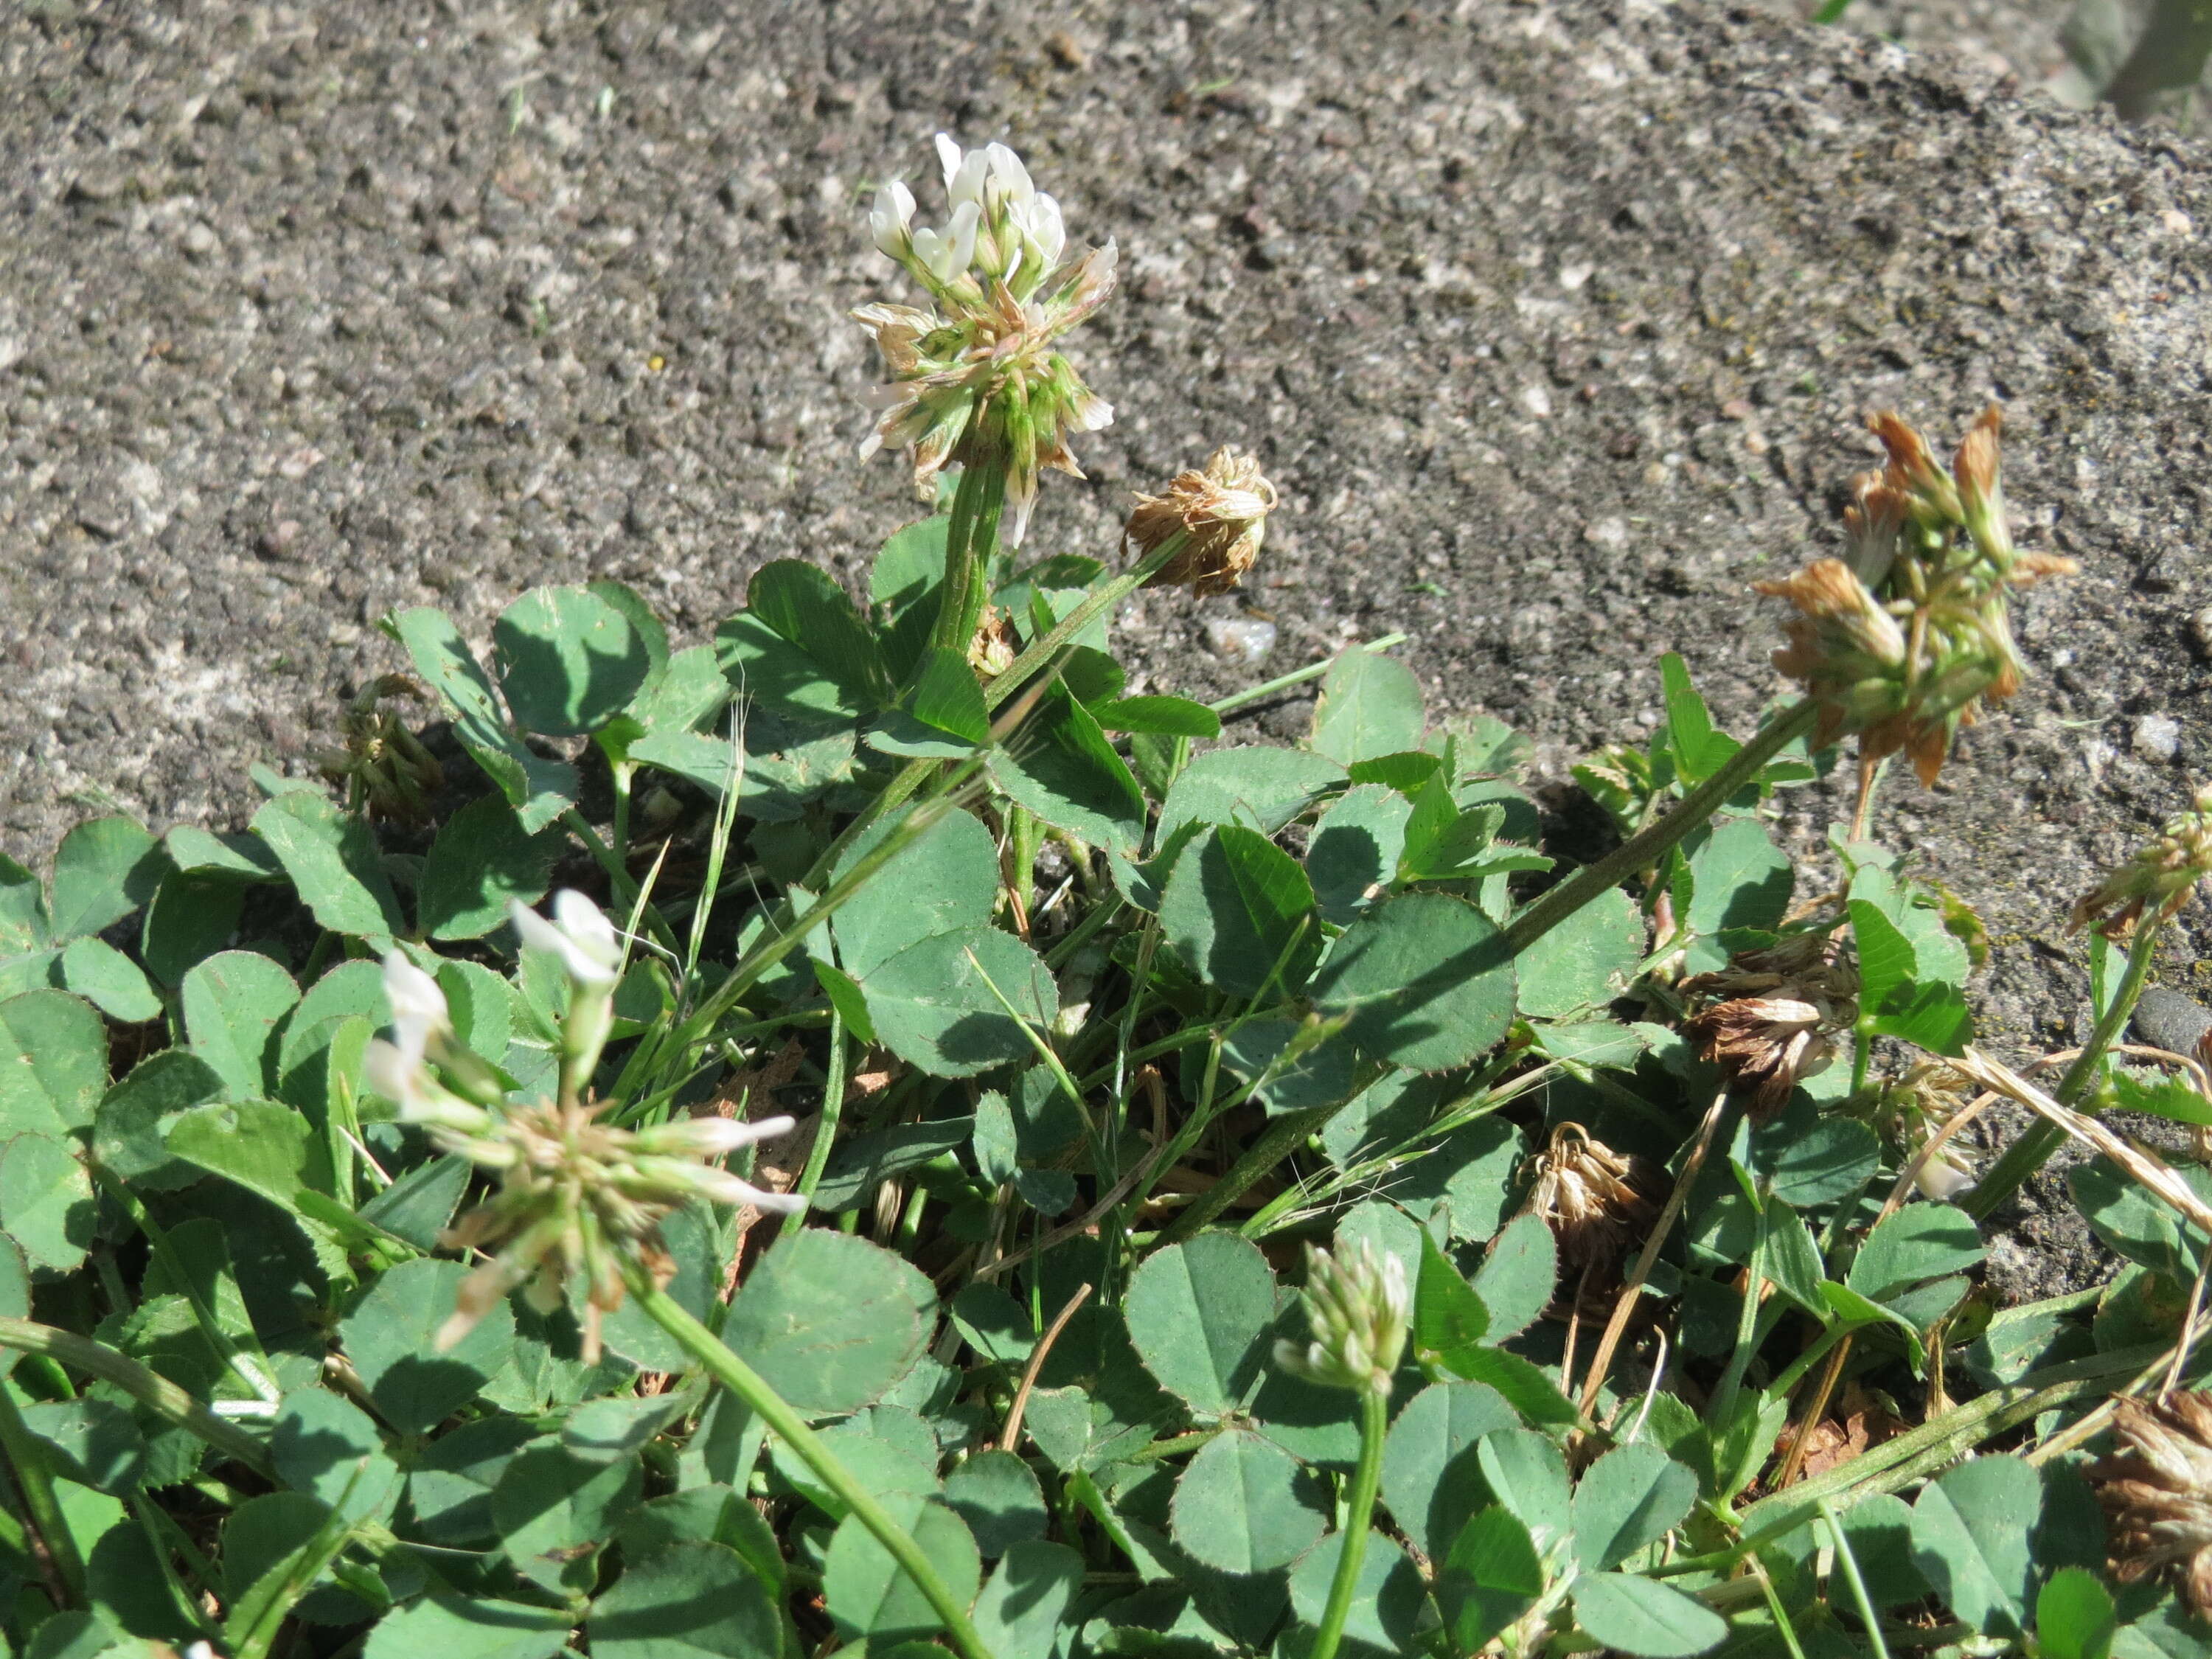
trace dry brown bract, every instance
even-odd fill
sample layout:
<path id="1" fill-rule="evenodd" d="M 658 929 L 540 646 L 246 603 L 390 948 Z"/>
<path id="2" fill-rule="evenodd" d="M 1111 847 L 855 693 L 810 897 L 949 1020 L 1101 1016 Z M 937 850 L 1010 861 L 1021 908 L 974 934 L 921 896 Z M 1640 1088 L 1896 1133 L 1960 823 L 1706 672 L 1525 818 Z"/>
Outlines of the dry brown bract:
<path id="1" fill-rule="evenodd" d="M 1655 1224 L 1659 1208 L 1653 1195 L 1662 1189 L 1661 1174 L 1645 1159 L 1621 1154 L 1593 1138 L 1580 1124 L 1565 1121 L 1553 1129 L 1547 1147 L 1534 1159 L 1536 1178 L 1526 1208 L 1552 1228 L 1563 1263 L 1604 1273 Z"/>
<path id="2" fill-rule="evenodd" d="M 1768 1114 L 1785 1104 L 1796 1084 L 1823 1066 L 1832 1053 L 1831 1034 L 1856 1021 L 1857 981 L 1855 972 L 1837 960 L 1835 946 L 1820 933 L 1794 935 L 1770 950 L 1746 953 L 1722 970 L 1684 981 L 1686 994 L 1722 998 L 1691 1019 L 1686 1029 L 1705 1058 L 1720 1065 L 1733 1087 L 1752 1091 L 1754 1113 Z"/>
<path id="3" fill-rule="evenodd" d="M 2112 1525 L 2111 1547 L 2112 1570 L 2124 1581 L 2132 1582 L 2168 1567 L 2177 1567 L 2183 1595 L 2200 1613 L 2212 1613 L 2212 1391 L 2178 1393 L 2158 1403 L 2124 1396 L 2114 1401 L 2114 1433 L 2122 1449 L 2088 1469 Z"/>
<path id="4" fill-rule="evenodd" d="M 1180 550 L 1146 582 L 1146 586 L 1191 586 L 1196 597 L 1206 597 L 1231 592 L 1255 560 L 1263 541 L 1265 517 L 1277 505 L 1277 493 L 1255 459 L 1225 446 L 1214 453 L 1202 470 L 1180 472 L 1160 495 L 1140 495 L 1124 531 L 1140 558 L 1157 550 L 1179 532 L 1188 537 Z"/>

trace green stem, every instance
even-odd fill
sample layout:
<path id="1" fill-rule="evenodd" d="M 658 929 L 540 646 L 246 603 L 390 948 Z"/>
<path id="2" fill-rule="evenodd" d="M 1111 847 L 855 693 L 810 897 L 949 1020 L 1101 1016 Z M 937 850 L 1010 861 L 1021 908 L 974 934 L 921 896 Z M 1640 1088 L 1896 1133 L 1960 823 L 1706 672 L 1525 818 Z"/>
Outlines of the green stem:
<path id="1" fill-rule="evenodd" d="M 624 1273 L 629 1292 L 642 1310 L 788 1445 L 885 1549 L 925 1596 L 965 1659 L 993 1659 L 965 1608 L 915 1540 L 775 1391 L 686 1310 L 665 1295 L 638 1264 L 625 1261 Z"/>
<path id="2" fill-rule="evenodd" d="M 1818 1507 L 1833 1542 L 1837 1562 L 1841 1567 L 1873 1649 L 1873 1659 L 1890 1659 L 1879 1620 L 1853 1553 L 1832 1502 L 1823 1498 Z"/>
<path id="3" fill-rule="evenodd" d="M 1747 1267 L 1747 1287 L 1740 1314 L 1735 1345 L 1727 1367 L 1711 1398 L 1708 1419 L 1720 1433 L 1727 1431 L 1750 1360 L 1758 1346 L 1759 1317 L 1767 1238 L 1767 1218 L 1763 1213 Z"/>
<path id="4" fill-rule="evenodd" d="M 1301 684 L 1323 676 L 1340 659 L 1340 653 L 1206 705 L 1216 714 L 1225 714 Z M 1378 653 L 1404 642 L 1409 636 L 1402 632 L 1395 632 L 1350 648 Z"/>
<path id="5" fill-rule="evenodd" d="M 2130 1018 L 2148 973 L 2160 927 L 2154 916 L 2140 923 L 2130 948 L 2120 983 L 2097 1022 L 2087 1042 L 2063 1076 L 2053 1096 L 2063 1105 L 2075 1106 L 2099 1077 L 2105 1057 Z M 1977 1221 L 1984 1220 L 2046 1162 L 2066 1136 L 2057 1125 L 2038 1119 L 2016 1139 L 1973 1189 L 1959 1200 L 1959 1207 Z"/>
<path id="6" fill-rule="evenodd" d="M 86 1604 L 87 1584 L 84 1564 L 54 1492 L 52 1471 L 45 1443 L 31 1432 L 21 1416 L 10 1386 L 0 1379 L 0 1457 L 4 1457 L 31 1523 L 42 1542 L 63 1605 L 79 1607 Z"/>
<path id="7" fill-rule="evenodd" d="M 829 1064 L 823 1097 L 813 1143 L 794 1193 L 810 1203 L 823 1176 L 842 1115 L 846 1085 L 846 1048 L 842 1020 L 833 1004 L 829 1032 Z"/>
<path id="8" fill-rule="evenodd" d="M 625 912 L 637 908 L 640 890 L 620 857 L 596 832 L 576 808 L 565 809 L 560 822 L 583 843 L 607 875 L 618 903 Z M 680 952 L 675 934 L 656 908 L 647 902 L 641 909 L 641 919 L 659 944 L 673 956 Z"/>
<path id="9" fill-rule="evenodd" d="M 274 1477 L 274 1466 L 262 1443 L 228 1421 L 218 1416 L 182 1389 L 127 1356 L 88 1338 L 26 1320 L 0 1316 L 0 1348 L 45 1355 L 117 1387 L 165 1419 L 195 1434 L 228 1456 L 264 1475 Z"/>
<path id="10" fill-rule="evenodd" d="M 945 573 L 941 600 L 932 642 L 966 656 L 978 624 L 983 585 L 981 580 L 997 546 L 999 524 L 1004 504 L 1006 477 L 1003 459 L 995 458 L 967 465 L 962 471 L 948 524 Z M 970 437 L 986 417 L 988 405 L 980 405 L 971 418 Z"/>
<path id="11" fill-rule="evenodd" d="M 1045 635 L 1024 650 L 1004 672 L 994 678 L 985 690 L 986 709 L 994 712 L 1097 617 L 1139 587 L 1182 550 L 1188 538 L 1188 532 L 1177 532 L 1133 568 L 1088 592 L 1072 611 Z"/>
<path id="12" fill-rule="evenodd" d="M 1504 932 L 1506 941 L 1516 955 L 1596 897 L 1599 893 L 1655 865 L 1684 839 L 1708 820 L 1790 743 L 1810 732 L 1820 714 L 1817 703 L 1807 697 L 1779 714 L 1670 811 L 1601 860 L 1585 866 L 1545 892 L 1514 918 Z"/>
<path id="13" fill-rule="evenodd" d="M 1318 1632 L 1307 1654 L 1307 1659 L 1334 1659 L 1356 1591 L 1364 1557 L 1372 1510 L 1377 1492 L 1388 1417 L 1386 1394 L 1371 1388 L 1362 1394 L 1362 1432 L 1360 1458 L 1355 1472 L 1343 1534 L 1343 1543 Z"/>

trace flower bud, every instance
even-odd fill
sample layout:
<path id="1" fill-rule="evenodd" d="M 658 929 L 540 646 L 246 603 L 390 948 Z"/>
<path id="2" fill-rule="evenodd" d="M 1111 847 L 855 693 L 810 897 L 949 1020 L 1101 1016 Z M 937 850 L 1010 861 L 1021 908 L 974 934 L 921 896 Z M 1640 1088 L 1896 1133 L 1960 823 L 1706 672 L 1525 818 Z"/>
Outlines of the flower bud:
<path id="1" fill-rule="evenodd" d="M 1140 495 L 1123 532 L 1140 558 L 1158 551 L 1176 536 L 1183 538 L 1178 550 L 1146 580 L 1146 586 L 1190 586 L 1197 597 L 1217 595 L 1234 589 L 1255 560 L 1263 541 L 1266 518 L 1277 504 L 1277 491 L 1261 471 L 1258 459 L 1224 446 L 1215 452 L 1201 470 L 1180 472 L 1159 496 Z"/>
<path id="2" fill-rule="evenodd" d="M 1378 1258 L 1364 1239 L 1349 1252 L 1334 1255 L 1308 1245 L 1306 1284 L 1300 1291 L 1311 1322 L 1312 1340 L 1304 1347 L 1286 1340 L 1277 1343 L 1274 1358 L 1280 1367 L 1317 1384 L 1386 1395 L 1402 1355 L 1410 1322 L 1410 1296 L 1402 1264 L 1395 1255 Z"/>
<path id="3" fill-rule="evenodd" d="M 2172 919 L 2188 902 L 2200 883 L 2212 874 L 2212 784 L 2198 789 L 2190 807 L 2167 821 L 2160 835 L 2138 850 L 2129 861 L 2110 872 L 2075 905 L 2070 920 L 2070 932 L 2094 922 L 2107 938 L 2122 936 L 2148 911 L 2157 923 Z"/>

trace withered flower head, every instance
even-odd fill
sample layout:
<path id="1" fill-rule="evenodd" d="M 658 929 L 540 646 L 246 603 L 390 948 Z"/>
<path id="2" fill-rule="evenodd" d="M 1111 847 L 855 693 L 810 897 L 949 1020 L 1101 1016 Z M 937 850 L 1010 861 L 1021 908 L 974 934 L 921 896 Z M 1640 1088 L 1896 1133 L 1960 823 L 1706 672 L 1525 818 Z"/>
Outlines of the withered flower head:
<path id="1" fill-rule="evenodd" d="M 1277 491 L 1261 472 L 1258 459 L 1226 446 L 1217 450 L 1200 470 L 1187 470 L 1176 476 L 1161 495 L 1139 495 L 1124 531 L 1139 558 L 1157 551 L 1178 535 L 1184 538 L 1179 549 L 1145 584 L 1148 586 L 1190 586 L 1198 598 L 1232 591 L 1255 560 L 1263 542 L 1266 516 L 1277 506 Z"/>
<path id="2" fill-rule="evenodd" d="M 2129 861 L 2110 872 L 2075 905 L 2069 923 L 2073 932 L 2093 921 L 2107 938 L 2123 936 L 2147 910 L 2158 923 L 2172 919 L 2188 902 L 2199 883 L 2212 874 L 2212 784 L 2198 789 L 2191 806 L 2167 821 L 2160 835 L 2140 848 Z"/>
<path id="3" fill-rule="evenodd" d="M 2120 1450 L 2087 1469 L 2111 1523 L 2110 1551 L 2113 1571 L 2123 1582 L 2132 1582 L 2164 1569 L 2175 1567 L 2184 1596 L 2200 1614 L 2212 1614 L 2212 1391 L 2179 1392 L 2156 1402 L 2125 1396 L 2116 1399 L 2113 1432 Z"/>
<path id="4" fill-rule="evenodd" d="M 1704 1056 L 1719 1065 L 1733 1086 L 1753 1093 L 1752 1110 L 1763 1115 L 1783 1107 L 1797 1082 L 1821 1068 L 1832 1053 L 1832 1034 L 1851 1024 L 1857 1018 L 1856 975 L 1839 961 L 1832 942 L 1815 933 L 1793 935 L 1771 949 L 1746 953 L 1726 969 L 1684 981 L 1684 992 L 1723 998 L 1692 1018 L 1686 1030 Z"/>
<path id="5" fill-rule="evenodd" d="M 986 603 L 969 651 L 969 662 L 986 679 L 1004 673 L 1015 662 L 1020 647 L 1006 610 Z"/>
<path id="6" fill-rule="evenodd" d="M 2007 524 L 1998 456 L 1999 412 L 1992 406 L 1973 424 L 1948 474 L 1937 465 L 1923 437 L 1892 412 L 1870 422 L 1889 455 L 1885 469 L 1854 479 L 1854 504 L 1844 512 L 1849 560 L 1820 559 L 1785 580 L 1753 584 L 1758 591 L 1789 599 L 1801 614 L 1784 625 L 1790 644 L 1774 656 L 1777 667 L 1802 684 L 1820 708 L 1816 745 L 1856 732 L 1869 761 L 1899 751 L 1909 754 L 1923 784 L 1935 781 L 1958 730 L 2017 690 L 2022 673 L 2008 620 L 2007 590 L 2075 568 L 2068 558 L 2016 551 Z"/>
<path id="7" fill-rule="evenodd" d="M 1579 1124 L 1565 1121 L 1553 1129 L 1546 1149 L 1534 1158 L 1536 1178 L 1526 1207 L 1552 1228 L 1563 1262 L 1602 1270 L 1620 1260 L 1630 1244 L 1646 1235 L 1659 1212 L 1654 1196 L 1663 1186 L 1659 1173 L 1646 1159 L 1617 1152 L 1593 1137 Z"/>
<path id="8" fill-rule="evenodd" d="M 1917 1158 L 1923 1149 L 1968 1102 L 1974 1087 L 1964 1076 L 1941 1062 L 1925 1061 L 1913 1065 L 1899 1078 L 1885 1087 L 1873 1103 L 1872 1114 L 1878 1127 L 1887 1130 L 1900 1146 L 1907 1160 Z M 1919 1164 L 1914 1183 L 1924 1198 L 1947 1202 L 1975 1185 L 1978 1177 L 1972 1163 L 1954 1139 L 1945 1142 Z"/>
<path id="9" fill-rule="evenodd" d="M 443 783 L 442 769 L 394 711 L 380 706 L 388 699 L 400 697 L 428 702 L 428 692 L 411 676 L 395 672 L 375 679 L 350 703 L 340 718 L 340 745 L 322 752 L 317 766 L 325 779 L 347 787 L 349 805 L 362 811 L 371 818 L 411 823 L 426 823 L 429 815 L 429 798 Z"/>

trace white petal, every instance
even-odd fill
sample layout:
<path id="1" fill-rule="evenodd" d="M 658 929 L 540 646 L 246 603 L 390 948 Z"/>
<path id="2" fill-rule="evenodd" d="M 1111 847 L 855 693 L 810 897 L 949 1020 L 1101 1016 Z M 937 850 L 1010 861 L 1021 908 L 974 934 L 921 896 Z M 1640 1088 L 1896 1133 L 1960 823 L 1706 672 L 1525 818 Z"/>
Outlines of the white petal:
<path id="1" fill-rule="evenodd" d="M 1020 159 L 1007 145 L 994 142 L 986 147 L 985 152 L 991 172 L 1001 185 L 1006 198 L 1012 203 L 1025 205 L 1033 198 L 1036 193 L 1031 179 Z"/>
<path id="2" fill-rule="evenodd" d="M 566 930 L 514 900 L 510 908 L 510 919 L 524 946 L 550 951 L 561 958 L 565 972 L 579 983 L 603 985 L 613 982 L 611 967 L 582 948 Z"/>
<path id="3" fill-rule="evenodd" d="M 645 1133 L 682 1142 L 696 1155 L 704 1157 L 720 1156 L 788 1133 L 794 1126 L 794 1120 L 787 1115 L 751 1121 L 724 1117 L 697 1118 Z"/>
<path id="4" fill-rule="evenodd" d="M 398 1047 L 381 1038 L 370 1042 L 363 1060 L 363 1076 L 372 1091 L 403 1107 L 420 1096 L 420 1058 L 404 1054 Z"/>
<path id="5" fill-rule="evenodd" d="M 954 180 L 963 163 L 963 153 L 957 143 L 946 134 L 940 132 L 935 136 L 934 143 L 942 167 L 945 184 L 949 195 Z"/>
<path id="6" fill-rule="evenodd" d="M 908 239 L 915 202 L 902 184 L 895 181 L 878 192 L 869 220 L 874 246 L 888 257 L 897 258 Z"/>
<path id="7" fill-rule="evenodd" d="M 984 185 L 988 173 L 988 159 L 986 152 L 979 150 L 969 153 L 957 171 L 948 179 L 948 199 L 956 210 L 963 204 L 972 203 L 981 207 Z"/>
<path id="8" fill-rule="evenodd" d="M 945 269 L 939 273 L 941 281 L 951 282 L 965 272 L 973 260 L 981 216 L 980 205 L 973 199 L 963 202 L 956 208 L 948 224 L 947 231 L 950 245 L 946 251 Z"/>
<path id="9" fill-rule="evenodd" d="M 1044 265 L 1048 269 L 1059 263 L 1066 240 L 1060 208 L 1053 196 L 1039 193 L 1030 212 L 1030 237 L 1038 246 Z"/>
<path id="10" fill-rule="evenodd" d="M 722 1170 L 706 1170 L 693 1178 L 696 1187 L 712 1200 L 732 1206 L 750 1205 L 764 1211 L 793 1213 L 803 1212 L 808 1206 L 808 1200 L 799 1194 L 765 1191 Z"/>
<path id="11" fill-rule="evenodd" d="M 383 962 L 383 982 L 400 1049 L 417 1061 L 425 1054 L 431 1034 L 450 1030 L 450 1018 L 445 996 L 434 978 L 396 949 L 386 953 Z"/>
<path id="12" fill-rule="evenodd" d="M 620 963 L 623 953 L 621 942 L 611 921 L 586 895 L 574 890 L 562 890 L 554 896 L 554 911 L 556 922 L 573 941 L 611 970 Z"/>

